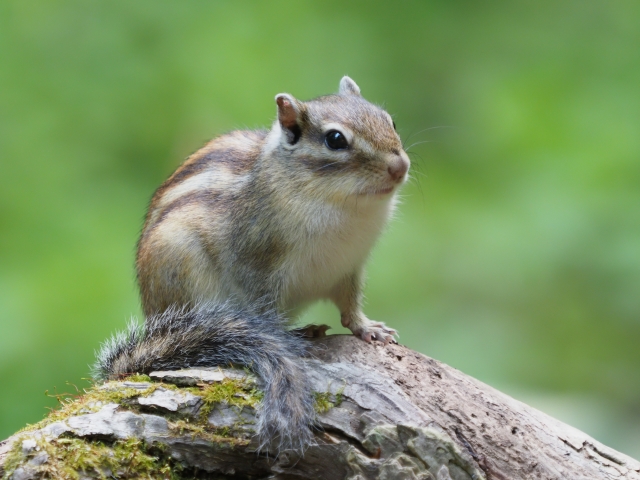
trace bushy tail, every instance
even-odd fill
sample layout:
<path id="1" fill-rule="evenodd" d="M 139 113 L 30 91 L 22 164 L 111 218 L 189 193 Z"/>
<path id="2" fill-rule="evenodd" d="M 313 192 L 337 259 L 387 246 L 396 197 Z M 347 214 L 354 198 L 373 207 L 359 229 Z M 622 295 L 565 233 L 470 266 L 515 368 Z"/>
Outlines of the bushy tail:
<path id="1" fill-rule="evenodd" d="M 308 379 L 301 367 L 300 357 L 306 352 L 306 342 L 286 331 L 283 319 L 273 310 L 239 308 L 228 302 L 221 304 L 204 304 L 190 310 L 171 309 L 162 314 L 148 317 L 144 326 L 132 321 L 127 331 L 118 333 L 101 346 L 94 368 L 94 378 L 101 380 L 120 378 L 128 374 L 193 367 L 227 365 L 231 363 L 245 365 L 254 371 L 264 382 L 264 397 L 258 413 L 258 434 L 262 447 L 273 441 L 277 442 L 279 449 L 293 449 L 301 451 L 312 442 L 311 428 L 314 417 L 314 403 Z"/>

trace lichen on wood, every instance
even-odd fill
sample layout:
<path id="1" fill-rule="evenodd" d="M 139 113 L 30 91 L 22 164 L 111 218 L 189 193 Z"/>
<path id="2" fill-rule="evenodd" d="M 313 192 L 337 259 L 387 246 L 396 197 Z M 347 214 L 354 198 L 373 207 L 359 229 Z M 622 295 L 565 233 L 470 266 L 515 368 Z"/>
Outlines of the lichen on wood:
<path id="1" fill-rule="evenodd" d="M 640 479 L 640 463 L 448 366 L 398 345 L 370 345 L 348 336 L 332 336 L 316 341 L 311 357 L 303 360 L 316 397 L 317 424 L 314 444 L 302 455 L 272 450 L 256 452 L 254 426 L 261 396 L 259 383 L 244 370 L 207 369 L 160 372 L 114 382 L 90 390 L 82 397 L 68 402 L 48 418 L 0 444 L 0 473 L 14 480 L 33 478 L 104 478 L 107 473 L 119 478 L 197 478 L 353 479 L 491 480 L 544 479 Z M 52 467 L 63 474 L 51 476 Z"/>

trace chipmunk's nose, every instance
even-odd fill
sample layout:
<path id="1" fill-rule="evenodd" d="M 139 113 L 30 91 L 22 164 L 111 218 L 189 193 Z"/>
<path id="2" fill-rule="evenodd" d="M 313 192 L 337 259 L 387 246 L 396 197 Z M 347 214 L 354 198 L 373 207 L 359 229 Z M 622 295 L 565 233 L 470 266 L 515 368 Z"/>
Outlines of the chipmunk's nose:
<path id="1" fill-rule="evenodd" d="M 388 167 L 388 172 L 394 182 L 399 183 L 404 179 L 405 175 L 408 171 L 409 165 L 408 161 L 398 154 L 390 163 Z"/>

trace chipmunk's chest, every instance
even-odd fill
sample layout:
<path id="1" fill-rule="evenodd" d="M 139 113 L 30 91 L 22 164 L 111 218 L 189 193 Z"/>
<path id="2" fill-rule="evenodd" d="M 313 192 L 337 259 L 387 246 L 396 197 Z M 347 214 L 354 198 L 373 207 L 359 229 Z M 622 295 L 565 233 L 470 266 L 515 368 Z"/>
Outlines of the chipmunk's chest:
<path id="1" fill-rule="evenodd" d="M 286 308 L 292 308 L 317 299 L 326 298 L 340 280 L 361 269 L 391 214 L 391 205 L 376 205 L 375 208 L 354 212 L 316 211 L 314 217 L 306 219 L 305 224 L 298 226 L 297 239 L 294 243 L 295 247 L 290 249 L 282 266 L 285 280 L 284 293 Z"/>

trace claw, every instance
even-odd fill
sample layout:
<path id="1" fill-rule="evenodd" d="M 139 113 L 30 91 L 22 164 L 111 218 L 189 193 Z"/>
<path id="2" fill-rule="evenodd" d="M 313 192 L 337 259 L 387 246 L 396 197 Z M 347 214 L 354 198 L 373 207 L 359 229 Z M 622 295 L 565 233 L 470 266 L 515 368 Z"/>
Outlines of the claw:
<path id="1" fill-rule="evenodd" d="M 365 342 L 370 343 L 374 340 L 382 342 L 385 346 L 392 342 L 397 343 L 394 338 L 397 334 L 397 330 L 387 327 L 384 323 L 380 322 L 371 321 L 365 318 L 360 320 L 356 326 L 351 328 L 354 334 L 359 337 Z"/>
<path id="2" fill-rule="evenodd" d="M 324 324 L 318 326 L 315 333 L 316 334 L 315 336 L 321 337 L 325 337 L 326 335 L 326 331 L 330 329 L 331 327 L 328 325 L 324 325 Z"/>

